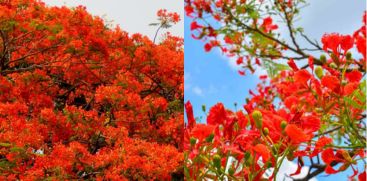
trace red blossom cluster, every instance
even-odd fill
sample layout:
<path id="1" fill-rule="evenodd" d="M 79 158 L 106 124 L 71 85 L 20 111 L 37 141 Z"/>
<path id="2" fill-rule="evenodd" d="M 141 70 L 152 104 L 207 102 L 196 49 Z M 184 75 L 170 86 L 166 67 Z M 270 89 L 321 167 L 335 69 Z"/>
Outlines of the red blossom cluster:
<path id="1" fill-rule="evenodd" d="M 185 104 L 187 119 L 184 141 L 185 155 L 185 177 L 189 180 L 211 179 L 216 180 L 261 180 L 266 179 L 275 180 L 280 167 L 285 159 L 297 161 L 298 170 L 289 177 L 300 174 L 302 167 L 308 165 L 310 169 L 303 180 L 311 179 L 321 173 L 334 174 L 350 169 L 354 172 L 348 179 L 366 180 L 366 165 L 363 161 L 366 157 L 365 119 L 366 101 L 366 83 L 364 78 L 366 67 L 366 12 L 363 19 L 363 26 L 352 35 L 326 34 L 321 39 L 322 46 L 312 41 L 299 30 L 293 28 L 292 20 L 298 13 L 301 2 L 277 0 L 273 2 L 250 0 L 239 1 L 221 0 L 212 1 L 194 0 L 186 0 L 186 15 L 194 19 L 190 28 L 194 33 L 193 38 L 204 40 L 204 51 L 209 51 L 214 47 L 218 47 L 229 56 L 237 56 L 237 64 L 245 68 L 239 72 L 244 76 L 246 68 L 254 72 L 254 66 L 273 66 L 268 76 L 259 76 L 262 81 L 257 88 L 257 92 L 249 91 L 250 96 L 242 110 L 234 112 L 226 109 L 222 103 L 218 103 L 210 109 L 206 119 L 207 124 L 197 124 L 193 114 L 192 106 L 189 101 Z M 279 27 L 272 21 L 271 16 L 274 12 L 281 14 L 290 31 L 291 45 L 283 41 L 273 32 Z M 302 35 L 315 49 L 323 54 L 318 58 L 301 48 L 294 37 L 297 33 Z M 288 61 L 287 65 L 275 62 L 278 58 Z M 307 65 L 300 66 L 296 61 L 305 60 Z M 275 3 L 270 7 L 262 9 L 267 3 Z M 299 56 L 287 57 L 289 51 Z M 363 165 L 363 170 L 358 170 L 358 165 Z"/>
<path id="2" fill-rule="evenodd" d="M 162 9 L 157 12 L 157 14 L 158 18 L 162 21 L 168 21 L 173 23 L 177 23 L 181 20 L 179 14 L 175 12 L 169 12 L 165 9 Z"/>
<path id="3" fill-rule="evenodd" d="M 146 37 L 136 34 L 130 36 L 118 27 L 114 28 L 107 26 L 101 18 L 90 15 L 84 7 L 69 8 L 65 7 L 50 7 L 37 0 L 0 1 L 0 172 L 0 180 L 166 180 L 184 177 L 182 168 L 183 156 L 181 143 L 183 131 L 183 39 L 168 35 L 160 44 L 155 44 Z M 176 23 L 179 19 L 176 14 L 167 14 Z M 165 11 L 158 14 L 165 17 Z"/>

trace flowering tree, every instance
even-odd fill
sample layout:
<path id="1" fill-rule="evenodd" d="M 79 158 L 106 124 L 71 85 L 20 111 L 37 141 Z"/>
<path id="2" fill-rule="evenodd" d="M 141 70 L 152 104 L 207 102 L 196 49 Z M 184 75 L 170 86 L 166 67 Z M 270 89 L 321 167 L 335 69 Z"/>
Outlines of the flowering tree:
<path id="1" fill-rule="evenodd" d="M 108 27 L 101 18 L 92 16 L 82 7 L 71 8 L 63 7 L 49 7 L 37 0 L 0 0 L 0 180 L 154 180 L 183 179 L 183 148 L 181 144 L 183 131 L 183 39 L 168 35 L 159 43 L 154 43 L 144 36 L 137 34 L 130 36 L 118 27 L 114 28 Z M 163 11 L 158 14 L 161 25 L 179 22 L 179 15 Z"/>
<path id="2" fill-rule="evenodd" d="M 238 1 L 226 0 L 185 0 L 185 9 L 187 16 L 193 19 L 191 26 L 192 37 L 205 42 L 205 52 L 217 47 L 226 55 L 237 58 L 237 64 L 242 67 L 239 72 L 243 76 L 247 71 L 254 72 L 256 68 L 265 68 L 269 75 L 259 76 L 262 81 L 257 87 L 257 91 L 251 91 L 243 110 L 232 112 L 219 103 L 212 107 L 207 114 L 207 124 L 196 124 L 191 103 L 186 103 L 187 122 L 184 139 L 185 159 L 184 173 L 187 180 L 211 179 L 216 180 L 275 180 L 280 167 L 285 159 L 292 160 L 298 164 L 298 171 L 288 176 L 294 180 L 308 180 L 320 174 L 336 174 L 352 168 L 353 174 L 348 178 L 353 179 L 366 180 L 366 120 L 366 83 L 364 77 L 366 69 L 366 13 L 363 17 L 362 26 L 351 35 L 341 35 L 337 33 L 325 33 L 320 42 L 311 40 L 303 31 L 302 27 L 295 27 L 294 21 L 299 15 L 301 8 L 306 2 L 302 0 L 242 0 Z M 288 30 L 289 41 L 284 40 L 285 34 L 280 35 L 277 31 L 279 25 L 275 23 L 274 18 L 278 19 Z M 300 173 L 302 166 L 309 166 L 308 174 L 302 179 L 292 178 Z M 308 43 L 307 47 L 300 46 L 299 39 Z M 358 169 L 358 165 L 362 165 L 364 169 Z"/>

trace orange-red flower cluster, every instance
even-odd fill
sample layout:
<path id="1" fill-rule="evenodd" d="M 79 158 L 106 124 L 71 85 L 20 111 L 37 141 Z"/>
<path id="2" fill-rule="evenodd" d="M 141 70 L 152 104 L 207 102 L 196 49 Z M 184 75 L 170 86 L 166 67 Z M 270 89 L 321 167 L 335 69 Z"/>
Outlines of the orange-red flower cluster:
<path id="1" fill-rule="evenodd" d="M 84 7 L 69 8 L 65 7 L 50 7 L 37 0 L 13 0 L 0 2 L 0 131 L 0 180 L 152 180 L 165 180 L 183 177 L 182 163 L 183 159 L 182 147 L 183 121 L 183 39 L 168 35 L 160 44 L 155 44 L 146 37 L 136 34 L 130 36 L 118 27 L 108 27 L 101 18 L 90 15 Z M 162 11 L 157 14 L 174 22 L 180 21 L 177 14 Z"/>

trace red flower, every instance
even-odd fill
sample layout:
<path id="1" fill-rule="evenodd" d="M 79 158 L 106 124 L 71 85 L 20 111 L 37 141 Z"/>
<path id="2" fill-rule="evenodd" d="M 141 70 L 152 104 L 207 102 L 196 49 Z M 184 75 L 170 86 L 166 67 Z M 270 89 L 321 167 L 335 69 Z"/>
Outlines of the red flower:
<path id="1" fill-rule="evenodd" d="M 323 44 L 323 49 L 326 51 L 328 51 L 328 49 L 331 49 L 336 56 L 338 54 L 338 50 L 337 49 L 340 43 L 340 35 L 335 33 L 331 33 L 333 34 L 327 34 L 323 35 L 322 40 L 321 40 Z"/>
<path id="2" fill-rule="evenodd" d="M 218 103 L 210 109 L 209 114 L 207 118 L 207 123 L 211 125 L 222 124 L 226 118 L 226 111 L 222 103 Z"/>
<path id="3" fill-rule="evenodd" d="M 345 76 L 347 79 L 348 80 L 351 82 L 359 82 L 362 78 L 362 74 L 361 72 L 357 70 L 352 70 L 354 71 L 348 72 L 346 73 Z"/>
<path id="4" fill-rule="evenodd" d="M 203 28 L 203 26 L 198 24 L 196 21 L 193 21 L 190 26 L 190 30 L 194 30 Z"/>
<path id="5" fill-rule="evenodd" d="M 263 20 L 263 24 L 261 26 L 265 29 L 263 30 L 267 33 L 271 31 L 271 30 L 275 30 L 279 27 L 276 25 L 272 24 L 272 18 L 270 17 L 268 17 Z"/>
<path id="6" fill-rule="evenodd" d="M 346 36 L 341 36 L 341 48 L 346 52 L 353 47 L 354 41 L 354 39 L 349 35 L 344 35 Z"/>
<path id="7" fill-rule="evenodd" d="M 239 65 L 243 63 L 243 57 L 239 57 L 236 61 L 236 64 Z"/>
<path id="8" fill-rule="evenodd" d="M 334 174 L 341 171 L 344 171 L 353 161 L 349 154 L 346 150 L 337 150 L 335 155 L 332 148 L 327 148 L 329 149 L 324 150 L 321 155 L 322 160 L 324 161 L 327 166 L 325 170 L 325 173 L 330 174 Z M 338 168 L 340 169 L 336 170 L 334 169 L 331 164 L 334 163 L 340 163 L 340 162 L 344 164 Z"/>
<path id="9" fill-rule="evenodd" d="M 359 83 L 357 82 L 350 82 L 352 83 L 347 83 L 349 84 L 345 85 L 344 90 L 344 95 L 349 95 L 353 93 L 358 87 Z"/>
<path id="10" fill-rule="evenodd" d="M 189 128 L 193 128 L 194 127 L 196 123 L 193 113 L 193 109 L 191 104 L 189 100 L 185 105 L 186 112 L 188 121 L 188 126 Z"/>
<path id="11" fill-rule="evenodd" d="M 331 138 L 327 137 L 321 137 L 316 143 L 315 145 L 317 149 L 320 149 L 329 144 L 333 144 L 331 143 L 333 142 Z"/>
<path id="12" fill-rule="evenodd" d="M 334 174 L 338 172 L 338 171 L 334 169 L 331 165 L 327 165 L 325 169 L 325 173 L 328 174 Z"/>
<path id="13" fill-rule="evenodd" d="M 309 135 L 305 133 L 302 129 L 298 127 L 294 124 L 289 124 L 285 129 L 286 134 L 288 135 L 291 140 L 292 143 L 297 144 L 304 142 L 308 142 L 312 137 L 312 135 Z"/>
<path id="14" fill-rule="evenodd" d="M 327 148 L 329 149 L 324 150 L 321 155 L 322 160 L 328 165 L 333 161 L 334 161 L 335 158 L 333 157 L 335 157 L 334 152 L 332 148 Z"/>
<path id="15" fill-rule="evenodd" d="M 366 171 L 362 172 L 362 173 L 358 175 L 358 180 L 361 181 L 366 181 Z"/>
<path id="16" fill-rule="evenodd" d="M 333 140 L 331 138 L 325 137 L 321 137 L 320 139 L 319 137 L 319 141 L 318 139 L 315 145 L 315 147 L 311 155 L 311 156 L 315 156 L 321 152 L 321 151 L 325 146 L 333 143 Z"/>
<path id="17" fill-rule="evenodd" d="M 234 43 L 231 37 L 227 36 L 225 36 L 224 39 L 225 43 L 229 44 L 233 44 Z"/>
<path id="18" fill-rule="evenodd" d="M 298 71 L 297 71 L 294 76 L 294 78 L 295 82 L 306 83 L 307 83 L 307 82 L 311 77 L 311 75 L 307 70 L 303 69 Z"/>
<path id="19" fill-rule="evenodd" d="M 337 87 L 340 86 L 339 81 L 339 79 L 337 77 L 329 75 L 325 76 L 324 76 L 321 81 L 321 84 L 326 87 L 327 87 L 332 90 L 333 90 Z"/>
<path id="20" fill-rule="evenodd" d="M 212 45 L 210 43 L 206 43 L 204 46 L 205 51 L 208 52 L 212 49 Z"/>
<path id="21" fill-rule="evenodd" d="M 268 147 L 262 144 L 257 144 L 254 148 L 253 146 L 253 150 L 261 155 L 264 162 L 265 164 L 268 161 L 271 155 L 269 149 L 267 148 Z"/>
<path id="22" fill-rule="evenodd" d="M 298 71 L 299 70 L 293 59 L 289 59 L 287 63 L 293 70 L 294 71 Z"/>
<path id="23" fill-rule="evenodd" d="M 194 12 L 194 8 L 192 6 L 188 5 L 186 7 L 185 5 L 185 10 L 186 14 L 188 17 L 192 17 L 192 15 L 190 15 Z"/>
<path id="24" fill-rule="evenodd" d="M 191 134 L 194 138 L 200 139 L 199 140 L 201 141 L 208 137 L 208 136 L 214 132 L 215 126 L 212 125 L 198 124 L 192 129 Z"/>
<path id="25" fill-rule="evenodd" d="M 311 56 L 309 56 L 308 61 L 308 63 L 311 69 L 313 70 L 314 68 L 314 58 Z"/>
<path id="26" fill-rule="evenodd" d="M 259 78 L 261 80 L 265 80 L 269 77 L 266 75 L 260 75 Z"/>
<path id="27" fill-rule="evenodd" d="M 366 58 L 366 37 L 358 36 L 354 39 L 356 39 L 356 43 L 358 52 L 362 54 L 365 60 Z"/>
<path id="28" fill-rule="evenodd" d="M 319 130 L 320 126 L 320 119 L 318 117 L 310 115 L 311 116 L 305 116 L 301 119 L 304 119 L 302 120 L 302 124 L 301 124 L 304 131 L 309 132 L 314 132 L 318 130 Z"/>
<path id="29" fill-rule="evenodd" d="M 248 120 L 247 119 L 242 111 L 238 111 L 236 114 L 238 121 L 238 125 L 239 123 L 240 128 L 245 128 L 247 125 Z"/>
<path id="30" fill-rule="evenodd" d="M 292 95 L 292 96 L 287 97 L 284 101 L 285 106 L 289 109 L 293 108 L 292 107 L 292 106 L 297 105 L 297 104 L 299 100 L 298 98 Z"/>
<path id="31" fill-rule="evenodd" d="M 351 47 L 352 49 L 354 41 L 353 38 L 349 35 L 340 35 L 336 33 L 331 33 L 333 34 L 325 34 L 322 38 L 323 48 L 326 52 L 329 49 L 331 49 L 335 55 L 337 55 L 339 54 L 338 49 L 339 45 L 346 53 Z"/>

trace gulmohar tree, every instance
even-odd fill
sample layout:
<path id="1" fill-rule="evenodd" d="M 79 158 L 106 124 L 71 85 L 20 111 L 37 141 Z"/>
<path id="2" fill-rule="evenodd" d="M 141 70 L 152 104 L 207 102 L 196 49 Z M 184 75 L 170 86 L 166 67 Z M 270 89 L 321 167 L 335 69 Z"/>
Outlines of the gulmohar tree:
<path id="1" fill-rule="evenodd" d="M 366 180 L 366 82 L 364 77 L 366 72 L 366 12 L 363 16 L 360 28 L 350 35 L 343 35 L 336 33 L 325 33 L 321 41 L 315 41 L 306 35 L 301 27 L 296 27 L 294 22 L 300 15 L 301 8 L 307 3 L 303 0 L 185 0 L 185 13 L 193 19 L 191 26 L 192 37 L 203 41 L 206 52 L 216 47 L 230 57 L 237 57 L 237 63 L 242 69 L 238 72 L 244 76 L 246 71 L 254 72 L 256 68 L 265 68 L 269 74 L 259 77 L 263 81 L 257 86 L 256 91 L 251 91 L 243 110 L 232 112 L 219 103 L 212 107 L 207 114 L 207 124 L 197 124 L 193 114 L 192 106 L 189 101 L 185 105 L 188 123 L 185 128 L 184 146 L 185 150 L 185 179 L 192 180 L 210 179 L 217 180 L 275 180 L 284 158 L 298 163 L 298 170 L 289 176 L 290 178 L 299 174 L 302 166 L 308 166 L 309 170 L 304 178 L 293 180 L 308 180 L 320 174 L 337 174 L 348 169 L 354 170 L 349 179 Z M 277 33 L 278 26 L 283 26 L 289 31 L 285 34 Z M 276 23 L 272 19 L 277 19 L 280 23 Z M 300 44 L 300 40 L 307 43 Z"/>
<path id="2" fill-rule="evenodd" d="M 118 27 L 114 28 L 108 27 L 101 18 L 92 16 L 82 7 L 71 8 L 63 7 L 49 7 L 39 0 L 0 0 L 0 180 L 156 180 L 183 179 L 183 149 L 182 145 L 183 125 L 183 39 L 167 34 L 160 43 L 154 43 L 149 39 L 139 34 L 129 35 Z M 180 18 L 177 14 L 160 11 L 159 16 L 160 23 L 169 24 L 178 22 Z"/>

